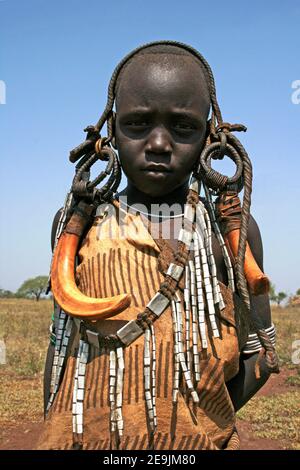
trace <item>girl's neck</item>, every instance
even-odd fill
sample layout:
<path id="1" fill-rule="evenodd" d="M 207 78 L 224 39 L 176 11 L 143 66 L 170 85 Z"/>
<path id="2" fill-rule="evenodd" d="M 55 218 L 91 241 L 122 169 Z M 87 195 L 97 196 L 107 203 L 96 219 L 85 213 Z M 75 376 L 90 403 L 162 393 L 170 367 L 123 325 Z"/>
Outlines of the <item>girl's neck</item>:
<path id="1" fill-rule="evenodd" d="M 126 202 L 128 205 L 141 204 L 145 206 L 150 213 L 152 208 L 153 210 L 154 205 L 159 205 L 166 204 L 170 206 L 175 205 L 182 211 L 184 210 L 184 205 L 185 205 L 189 187 L 188 186 L 188 182 L 171 192 L 162 196 L 157 197 L 153 197 L 149 195 L 142 192 L 134 186 L 128 181 L 127 187 L 119 193 L 119 198 L 126 197 Z"/>

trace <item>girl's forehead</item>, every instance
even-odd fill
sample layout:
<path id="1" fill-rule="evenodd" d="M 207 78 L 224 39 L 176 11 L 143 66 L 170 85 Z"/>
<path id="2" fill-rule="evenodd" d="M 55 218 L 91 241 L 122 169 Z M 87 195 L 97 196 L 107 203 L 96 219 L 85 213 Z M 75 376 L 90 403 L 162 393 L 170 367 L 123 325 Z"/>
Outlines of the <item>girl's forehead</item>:
<path id="1" fill-rule="evenodd" d="M 119 80 L 116 97 L 117 109 L 134 105 L 148 105 L 155 102 L 165 106 L 169 103 L 175 106 L 181 107 L 192 105 L 202 106 L 204 105 L 209 106 L 209 96 L 207 84 L 203 73 L 200 66 L 192 60 L 182 60 L 182 59 L 175 62 L 157 61 L 135 61 L 125 69 Z"/>

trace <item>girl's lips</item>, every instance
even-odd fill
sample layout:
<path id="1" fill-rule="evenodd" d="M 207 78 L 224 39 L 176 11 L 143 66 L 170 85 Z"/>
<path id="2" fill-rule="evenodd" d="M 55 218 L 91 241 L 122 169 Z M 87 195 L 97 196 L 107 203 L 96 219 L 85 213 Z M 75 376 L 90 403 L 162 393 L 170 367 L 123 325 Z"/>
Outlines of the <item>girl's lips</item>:
<path id="1" fill-rule="evenodd" d="M 149 166 L 143 169 L 142 171 L 156 173 L 170 173 L 171 171 L 169 168 L 164 165 L 149 165 Z"/>
<path id="2" fill-rule="evenodd" d="M 148 177 L 156 178 L 167 177 L 170 173 L 170 171 L 147 170 L 143 170 L 144 174 L 145 172 Z"/>

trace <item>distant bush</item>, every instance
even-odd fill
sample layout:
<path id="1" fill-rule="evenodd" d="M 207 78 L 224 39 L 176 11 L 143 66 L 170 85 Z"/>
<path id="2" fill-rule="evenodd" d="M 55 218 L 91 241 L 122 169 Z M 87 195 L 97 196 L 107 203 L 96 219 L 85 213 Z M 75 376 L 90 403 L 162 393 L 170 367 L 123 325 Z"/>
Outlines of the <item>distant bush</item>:
<path id="1" fill-rule="evenodd" d="M 13 293 L 13 292 L 9 290 L 5 290 L 0 288 L 0 298 L 13 298 L 15 297 L 15 293 Z"/>

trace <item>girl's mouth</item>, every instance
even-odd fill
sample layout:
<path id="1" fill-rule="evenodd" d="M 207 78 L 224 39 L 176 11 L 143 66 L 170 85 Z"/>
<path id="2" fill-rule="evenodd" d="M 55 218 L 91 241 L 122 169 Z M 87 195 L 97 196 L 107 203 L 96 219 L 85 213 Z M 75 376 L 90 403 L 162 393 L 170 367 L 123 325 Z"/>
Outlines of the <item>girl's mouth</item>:
<path id="1" fill-rule="evenodd" d="M 146 172 L 150 174 L 150 173 L 154 174 L 158 174 L 171 173 L 171 171 L 167 166 L 160 164 L 151 164 L 143 169 L 142 171 Z"/>

